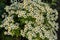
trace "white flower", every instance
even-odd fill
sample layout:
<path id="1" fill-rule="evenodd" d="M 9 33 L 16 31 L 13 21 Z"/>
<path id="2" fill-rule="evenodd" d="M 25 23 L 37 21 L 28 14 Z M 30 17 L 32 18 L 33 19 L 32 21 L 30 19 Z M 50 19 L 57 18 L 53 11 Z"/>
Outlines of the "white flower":
<path id="1" fill-rule="evenodd" d="M 28 35 L 28 39 L 31 40 L 32 40 L 32 33 L 30 31 L 26 34 Z"/>
<path id="2" fill-rule="evenodd" d="M 25 36 L 25 32 L 24 34 L 23 30 L 21 30 L 21 34 L 24 38 Z"/>
<path id="3" fill-rule="evenodd" d="M 58 17 L 58 13 L 56 9 L 53 10 L 47 3 L 43 3 L 43 2 L 41 2 L 41 0 L 24 0 L 23 3 L 15 2 L 11 4 L 10 6 L 7 6 L 5 7 L 6 12 L 8 12 L 9 15 L 5 17 L 5 19 L 2 21 L 2 24 L 0 26 L 3 27 L 7 30 L 7 32 L 4 32 L 4 34 L 6 34 L 6 35 L 13 35 L 13 36 L 15 35 L 14 32 L 12 33 L 11 30 L 18 29 L 20 30 L 20 34 L 24 37 L 28 38 L 28 40 L 40 40 L 41 39 L 35 38 L 39 36 L 40 38 L 44 39 L 45 37 L 48 38 L 49 40 L 56 40 L 57 39 L 57 34 L 56 33 L 57 30 L 58 30 L 58 23 L 55 22 L 57 20 Z M 18 19 L 16 19 L 14 20 L 14 18 L 15 16 L 13 14 L 16 14 L 18 16 Z M 19 20 L 21 20 L 21 19 L 26 19 L 26 20 L 24 20 L 24 22 L 21 23 Z M 22 26 L 23 27 L 23 29 L 20 27 L 21 24 L 24 24 L 24 26 Z M 2 17 L 4 18 L 5 15 L 2 15 Z M 31 15 L 32 19 L 31 18 L 27 18 L 30 17 Z M 19 19 L 20 17 L 23 17 L 21 19 Z M 15 22 L 15 20 L 18 20 Z M 35 20 L 33 18 L 35 18 Z M 17 0 L 14 0 L 17 1 Z M 32 21 L 32 20 L 34 20 Z M 55 32 L 53 33 L 53 32 Z M 55 33 L 55 35 L 54 34 Z M 25 24 L 24 23 L 25 23 Z M 49 28 L 49 29 L 48 28 Z M 48 30 L 47 30 L 48 29 Z M 56 31 L 55 30 L 56 30 Z M 18 35 L 18 34 L 17 34 Z M 38 34 L 38 35 L 37 35 Z"/>

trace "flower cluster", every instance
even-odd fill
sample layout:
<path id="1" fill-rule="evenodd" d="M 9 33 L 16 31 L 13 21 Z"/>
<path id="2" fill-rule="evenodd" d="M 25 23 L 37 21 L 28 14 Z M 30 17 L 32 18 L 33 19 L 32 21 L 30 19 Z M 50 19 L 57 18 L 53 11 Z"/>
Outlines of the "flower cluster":
<path id="1" fill-rule="evenodd" d="M 28 40 L 57 40 L 57 36 L 56 32 L 58 29 L 58 23 L 54 22 L 56 21 L 58 17 L 58 13 L 56 9 L 52 10 L 54 9 L 50 8 L 51 7 L 47 4 L 40 1 L 39 3 L 39 0 L 38 1 L 37 3 L 37 1 L 25 0 L 22 2 L 24 3 L 15 2 L 9 6 L 6 6 L 5 9 L 7 13 L 8 11 L 8 16 L 6 17 L 5 18 L 2 22 L 2 24 L 0 26 L 6 28 L 4 29 L 8 30 L 3 33 L 7 35 L 13 35 L 11 36 L 18 35 L 16 36 L 22 35 L 24 37 L 28 38 Z"/>

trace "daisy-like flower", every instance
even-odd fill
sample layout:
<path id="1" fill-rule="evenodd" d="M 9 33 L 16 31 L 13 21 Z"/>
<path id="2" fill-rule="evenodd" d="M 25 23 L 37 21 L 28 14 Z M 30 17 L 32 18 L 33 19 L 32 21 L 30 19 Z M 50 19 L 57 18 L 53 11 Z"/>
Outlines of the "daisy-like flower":
<path id="1" fill-rule="evenodd" d="M 58 23 L 54 22 L 56 21 L 58 17 L 58 13 L 56 9 L 49 8 L 51 7 L 47 4 L 40 1 L 42 0 L 24 0 L 23 3 L 15 2 L 10 5 L 11 6 L 6 6 L 5 9 L 8 13 L 8 16 L 6 17 L 5 18 L 2 22 L 2 24 L 0 26 L 5 28 L 7 31 L 8 32 L 4 32 L 4 34 L 9 35 L 13 35 L 13 36 L 15 35 L 18 36 L 16 35 L 20 36 L 20 35 L 27 38 L 29 40 L 47 40 L 45 39 L 50 40 L 57 40 L 57 35 L 56 31 L 58 30 Z"/>

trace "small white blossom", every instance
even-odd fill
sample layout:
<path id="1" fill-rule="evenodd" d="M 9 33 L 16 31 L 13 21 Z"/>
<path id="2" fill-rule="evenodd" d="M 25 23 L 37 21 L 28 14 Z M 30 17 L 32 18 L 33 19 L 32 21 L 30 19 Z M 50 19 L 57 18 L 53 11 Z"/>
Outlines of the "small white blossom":
<path id="1" fill-rule="evenodd" d="M 58 23 L 55 22 L 57 20 L 58 17 L 58 12 L 57 11 L 55 8 L 54 10 L 46 3 L 41 2 L 41 0 L 24 0 L 23 3 L 19 3 L 19 2 L 17 2 L 17 0 L 15 0 L 16 2 L 12 3 L 10 6 L 7 6 L 5 7 L 6 12 L 8 12 L 9 15 L 5 17 L 5 15 L 2 15 L 2 18 L 4 18 L 5 17 L 5 19 L 2 21 L 2 24 L 0 26 L 3 27 L 7 30 L 7 32 L 4 32 L 5 35 L 13 35 L 14 36 L 15 35 L 14 32 L 12 33 L 11 30 L 14 30 L 14 29 L 19 29 L 20 32 L 20 35 L 22 35 L 24 37 L 28 38 L 28 40 L 41 40 L 39 39 L 40 37 L 41 39 L 48 38 L 49 40 L 57 40 L 57 34 L 56 34 L 56 31 L 58 31 Z M 14 20 L 16 14 L 17 15 L 17 18 Z M 23 24 L 23 26 L 21 27 L 20 25 L 22 25 Z M 21 16 L 22 18 L 20 18 Z M 16 22 L 15 20 L 17 20 Z M 13 2 L 13 1 L 11 0 Z M 23 19 L 21 20 L 21 19 Z M 22 21 L 22 20 L 24 20 Z M 55 31 L 55 30 L 57 30 Z M 15 15 L 14 15 L 15 14 Z M 18 18 L 18 19 L 17 18 Z M 20 19 L 19 18 L 20 18 Z M 23 28 L 22 27 L 23 27 Z M 17 35 L 18 35 L 18 34 Z M 39 37 L 39 38 L 38 37 Z"/>

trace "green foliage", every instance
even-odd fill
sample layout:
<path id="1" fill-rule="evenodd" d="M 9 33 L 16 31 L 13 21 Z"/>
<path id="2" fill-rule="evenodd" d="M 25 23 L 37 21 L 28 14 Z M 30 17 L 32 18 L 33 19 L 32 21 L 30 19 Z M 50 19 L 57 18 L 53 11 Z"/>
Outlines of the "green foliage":
<path id="1" fill-rule="evenodd" d="M 11 31 L 13 35 L 11 36 L 15 35 L 16 37 L 21 36 L 20 33 L 20 29 L 13 29 L 15 30 L 11 30 Z"/>
<path id="2" fill-rule="evenodd" d="M 4 0 L 1 1 L 1 0 L 0 1 L 0 25 L 2 20 L 3 20 L 2 17 L 1 17 L 5 10 L 4 9 L 4 8 L 6 4 L 5 5 Z M 4 40 L 4 34 L 3 31 L 4 33 L 4 28 L 0 28 L 0 40 Z"/>
<path id="3" fill-rule="evenodd" d="M 51 5 L 56 5 L 57 0 L 42 0 L 42 1 Z"/>
<path id="4" fill-rule="evenodd" d="M 5 5 L 4 0 L 1 1 L 1 0 L 0 1 L 0 23 L 1 25 L 2 18 L 3 17 L 1 17 L 4 12 L 5 12 L 4 8 L 6 4 Z"/>

